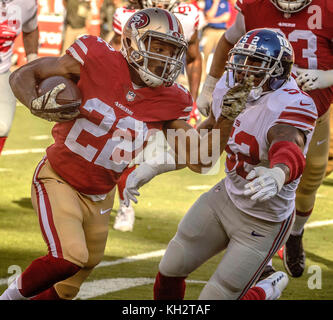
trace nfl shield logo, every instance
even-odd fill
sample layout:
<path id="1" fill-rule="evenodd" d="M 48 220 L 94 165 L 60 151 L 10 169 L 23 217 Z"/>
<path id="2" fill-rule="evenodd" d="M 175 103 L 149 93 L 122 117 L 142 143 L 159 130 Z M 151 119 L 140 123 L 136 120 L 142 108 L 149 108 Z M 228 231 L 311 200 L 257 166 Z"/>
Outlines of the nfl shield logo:
<path id="1" fill-rule="evenodd" d="M 136 94 L 134 93 L 135 92 L 129 91 L 126 96 L 127 101 L 132 102 L 130 101 L 134 101 Z"/>

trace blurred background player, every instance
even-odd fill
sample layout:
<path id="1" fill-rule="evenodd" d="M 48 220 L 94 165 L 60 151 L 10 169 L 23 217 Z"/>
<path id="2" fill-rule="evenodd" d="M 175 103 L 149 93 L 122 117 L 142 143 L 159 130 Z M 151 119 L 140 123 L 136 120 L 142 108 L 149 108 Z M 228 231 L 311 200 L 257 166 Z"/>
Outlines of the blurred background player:
<path id="1" fill-rule="evenodd" d="M 326 75 L 333 64 L 333 21 L 331 17 L 333 12 L 333 1 L 327 0 L 238 0 L 235 5 L 239 12 L 234 23 L 221 38 L 214 55 L 213 62 L 197 102 L 200 112 L 207 116 L 211 100 L 211 95 L 216 83 L 223 73 L 229 50 L 237 40 L 249 30 L 260 27 L 267 27 L 282 31 L 292 44 L 295 54 L 295 67 L 293 71 L 297 76 L 296 80 L 302 87 L 301 77 L 306 72 Z M 307 91 L 315 102 L 318 113 L 318 118 L 313 136 L 306 159 L 306 166 L 296 193 L 296 219 L 290 236 L 285 246 L 283 258 L 285 267 L 289 274 L 294 277 L 301 277 L 305 267 L 305 253 L 303 248 L 302 239 L 304 231 L 304 225 L 309 218 L 314 207 L 316 193 L 325 176 L 328 157 L 329 135 L 329 108 L 333 98 L 333 86 L 323 78 L 326 88 Z M 318 77 L 319 81 L 323 77 Z"/>
<path id="2" fill-rule="evenodd" d="M 89 33 L 87 29 L 87 21 L 89 20 L 91 7 L 90 6 L 90 0 L 63 0 L 63 4 L 66 11 L 65 15 L 64 24 L 64 32 L 62 50 L 62 54 L 64 54 L 66 49 L 78 38 L 81 36 Z"/>
<path id="3" fill-rule="evenodd" d="M 16 99 L 13 94 L 9 85 L 10 68 L 12 63 L 11 59 L 13 54 L 13 50 L 15 38 L 22 32 L 23 36 L 23 40 L 27 63 L 37 58 L 38 46 L 38 40 L 39 36 L 37 18 L 37 5 L 36 0 L 0 0 L 0 155 L 7 138 L 13 121 L 16 107 Z"/>
<path id="4" fill-rule="evenodd" d="M 202 63 L 202 59 L 199 48 L 199 34 L 198 30 L 199 20 L 199 11 L 197 7 L 190 3 L 181 3 L 177 0 L 130 0 L 128 6 L 121 7 L 116 10 L 113 20 L 113 24 L 114 34 L 110 43 L 115 50 L 120 50 L 121 44 L 121 36 L 123 27 L 129 18 L 135 12 L 142 8 L 157 7 L 165 9 L 173 13 L 179 20 L 183 27 L 185 39 L 188 43 L 188 47 L 186 52 L 185 65 L 187 77 L 186 86 L 183 80 L 179 82 L 183 83 L 189 90 L 195 102 L 197 97 L 201 79 Z M 122 231 L 132 231 L 135 219 L 134 207 L 130 204 L 128 208 L 124 204 L 123 192 L 126 182 L 127 177 L 136 167 L 132 167 L 127 169 L 122 175 L 118 183 L 119 203 L 119 209 L 115 218 L 114 229 Z M 189 122 L 194 128 L 200 120 L 199 112 L 194 104 L 191 113 Z M 184 79 L 178 78 L 178 81 Z"/>
<path id="5" fill-rule="evenodd" d="M 205 0 L 204 12 L 206 24 L 203 30 L 201 38 L 200 43 L 203 49 L 203 67 L 202 78 L 205 79 L 207 71 L 207 63 L 210 56 L 214 51 L 220 38 L 227 28 L 227 24 L 231 16 L 231 6 L 228 0 Z"/>
<path id="6" fill-rule="evenodd" d="M 114 33 L 113 28 L 113 17 L 116 9 L 122 5 L 122 1 L 120 0 L 104 0 L 100 8 L 100 19 L 101 23 L 100 32 L 100 37 L 106 41 L 109 42 L 113 36 Z"/>

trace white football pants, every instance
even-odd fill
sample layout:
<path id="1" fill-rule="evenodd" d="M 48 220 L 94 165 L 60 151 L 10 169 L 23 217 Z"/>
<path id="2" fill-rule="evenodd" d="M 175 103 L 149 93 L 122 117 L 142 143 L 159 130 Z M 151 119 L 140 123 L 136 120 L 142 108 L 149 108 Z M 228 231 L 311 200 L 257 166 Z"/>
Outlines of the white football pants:
<path id="1" fill-rule="evenodd" d="M 246 214 L 238 209 L 229 198 L 223 180 L 209 191 L 200 196 L 183 218 L 178 227 L 177 233 L 168 245 L 166 252 L 159 265 L 159 270 L 163 275 L 171 277 L 186 277 L 203 263 L 213 256 L 224 250 L 226 251 L 216 270 L 200 294 L 199 299 L 207 300 L 240 299 L 255 282 L 261 274 L 265 266 L 277 251 L 288 239 L 295 217 L 294 213 L 283 222 L 274 222 L 262 220 Z"/>
<path id="2" fill-rule="evenodd" d="M 11 90 L 9 83 L 9 79 L 10 71 L 0 74 L 0 137 L 8 136 L 14 117 L 16 106 L 16 99 Z"/>

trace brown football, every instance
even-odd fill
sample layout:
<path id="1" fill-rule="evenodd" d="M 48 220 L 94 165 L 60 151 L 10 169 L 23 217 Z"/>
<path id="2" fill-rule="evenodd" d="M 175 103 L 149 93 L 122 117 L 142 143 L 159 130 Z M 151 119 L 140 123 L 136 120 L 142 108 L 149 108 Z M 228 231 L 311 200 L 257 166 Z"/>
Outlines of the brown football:
<path id="1" fill-rule="evenodd" d="M 56 102 L 61 105 L 65 105 L 70 104 L 76 102 L 81 102 L 81 93 L 79 89 L 75 83 L 71 80 L 61 76 L 53 76 L 43 80 L 38 86 L 37 91 L 38 97 L 46 93 L 51 90 L 60 83 L 64 83 L 66 86 L 64 90 L 59 92 L 56 98 Z M 73 111 L 79 106 L 73 107 Z M 71 110 L 66 110 L 69 111 Z"/>

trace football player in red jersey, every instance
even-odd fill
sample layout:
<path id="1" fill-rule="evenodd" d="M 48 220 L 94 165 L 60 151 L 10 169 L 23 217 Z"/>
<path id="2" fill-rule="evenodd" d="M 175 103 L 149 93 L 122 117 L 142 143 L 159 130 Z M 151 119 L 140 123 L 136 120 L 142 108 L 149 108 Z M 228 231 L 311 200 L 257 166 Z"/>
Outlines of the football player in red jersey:
<path id="1" fill-rule="evenodd" d="M 284 264 L 289 274 L 294 277 L 302 276 L 305 266 L 305 253 L 303 248 L 302 239 L 304 231 L 304 226 L 314 207 L 316 193 L 324 178 L 328 157 L 329 135 L 329 108 L 333 98 L 333 89 L 332 84 L 329 80 L 333 63 L 332 45 L 333 33 L 333 22 L 331 18 L 333 11 L 333 2 L 328 0 L 238 0 L 235 5 L 239 12 L 235 22 L 221 38 L 217 47 L 209 74 L 206 79 L 201 93 L 197 101 L 198 107 L 203 114 L 207 114 L 211 99 L 211 95 L 216 83 L 224 71 L 225 62 L 229 51 L 239 38 L 249 30 L 260 27 L 267 27 L 282 31 L 292 44 L 295 54 L 295 72 L 299 86 L 303 86 L 309 75 L 315 74 L 314 79 L 321 81 L 321 86 L 314 90 L 307 92 L 315 101 L 319 116 L 306 160 L 306 167 L 296 193 L 296 220 L 290 237 L 286 244 L 284 252 Z M 308 85 L 302 87 L 306 90 L 312 89 L 308 81 Z"/>
<path id="2" fill-rule="evenodd" d="M 117 8 L 114 15 L 113 22 L 114 35 L 110 43 L 118 51 L 121 46 L 121 40 L 122 30 L 127 21 L 132 14 L 140 9 L 152 7 L 159 7 L 170 11 L 178 18 L 183 27 L 185 40 L 189 43 L 186 52 L 185 64 L 187 76 L 187 81 L 181 73 L 177 81 L 184 82 L 183 79 L 188 82 L 188 87 L 194 101 L 196 100 L 200 84 L 202 64 L 202 60 L 199 48 L 198 24 L 199 22 L 199 11 L 193 4 L 181 3 L 177 0 L 130 0 L 127 6 Z M 122 231 L 132 231 L 134 226 L 135 216 L 134 209 L 130 203 L 128 207 L 124 205 L 123 190 L 125 187 L 127 176 L 133 171 L 134 167 L 125 170 L 118 183 L 119 207 L 113 227 L 114 229 Z M 200 121 L 201 116 L 195 104 L 192 109 L 188 123 L 195 127 Z"/>
<path id="3" fill-rule="evenodd" d="M 122 52 L 116 51 L 102 39 L 94 36 L 83 36 L 68 48 L 64 56 L 43 58 L 26 65 L 14 72 L 10 78 L 10 83 L 16 97 L 35 114 L 47 119 L 59 120 L 52 129 L 55 143 L 47 148 L 46 155 L 36 167 L 31 188 L 33 206 L 38 215 L 42 234 L 48 248 L 48 254 L 33 261 L 0 297 L 1 300 L 35 299 L 74 299 L 82 283 L 101 260 L 103 256 L 108 233 L 109 217 L 113 204 L 115 187 L 118 179 L 137 151 L 142 150 L 152 131 L 173 129 L 189 135 L 194 139 L 179 139 L 178 148 L 186 151 L 186 164 L 192 171 L 201 172 L 202 164 L 207 165 L 207 159 L 200 153 L 201 157 L 192 163 L 190 143 L 197 152 L 208 145 L 209 151 L 220 146 L 222 151 L 227 141 L 234 118 L 242 109 L 238 104 L 222 105 L 222 114 L 214 124 L 218 131 L 220 139 L 212 140 L 212 132 L 207 133 L 205 143 L 198 132 L 186 123 L 193 101 L 188 91 L 174 82 L 182 67 L 182 60 L 186 47 L 181 26 L 175 16 L 165 10 L 154 8 L 136 12 L 124 27 Z M 66 114 L 61 112 L 55 98 L 65 84 L 60 84 L 41 97 L 37 96 L 36 87 L 42 80 L 54 75 L 79 78 L 78 86 L 82 94 L 82 101 L 78 109 Z"/>

